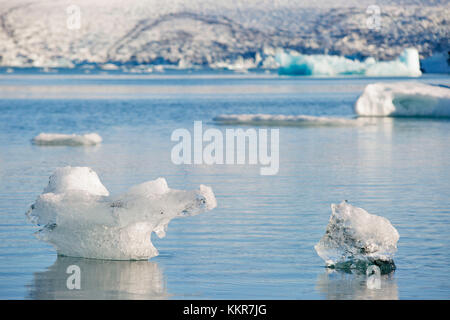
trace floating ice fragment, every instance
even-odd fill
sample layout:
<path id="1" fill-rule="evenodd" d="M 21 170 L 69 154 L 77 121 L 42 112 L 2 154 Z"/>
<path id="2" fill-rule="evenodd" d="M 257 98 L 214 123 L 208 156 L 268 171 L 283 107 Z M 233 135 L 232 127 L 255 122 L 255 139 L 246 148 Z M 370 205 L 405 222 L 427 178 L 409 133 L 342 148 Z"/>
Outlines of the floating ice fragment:
<path id="1" fill-rule="evenodd" d="M 397 243 L 399 239 L 399 235 L 397 231 L 386 218 L 370 214 L 362 208 L 355 207 L 344 201 L 340 205 L 331 204 L 332 212 L 325 234 L 315 247 L 316 252 L 326 263 L 328 267 L 343 269 L 359 269 L 366 270 L 369 265 L 376 265 L 380 268 L 382 273 L 388 273 L 395 269 L 393 257 L 397 249 Z"/>
<path id="2" fill-rule="evenodd" d="M 50 178 L 49 184 L 28 211 L 27 216 L 34 223 L 44 227 L 36 233 L 38 238 L 54 245 L 60 255 L 89 258 L 120 260 L 137 260 L 146 259 L 156 256 L 158 252 L 151 242 L 150 236 L 153 231 L 160 237 L 164 237 L 169 223 L 172 219 L 179 216 L 194 215 L 213 209 L 217 204 L 212 188 L 203 185 L 197 190 L 187 191 L 170 189 L 165 179 L 161 178 L 132 187 L 124 194 L 117 196 L 109 196 L 109 192 L 102 184 L 96 173 L 92 169 L 85 167 L 66 167 L 57 169 Z"/>
<path id="3" fill-rule="evenodd" d="M 294 52 L 290 54 L 281 51 L 277 54 L 276 59 L 280 66 L 278 73 L 288 75 L 302 75 L 325 76 L 352 75 L 377 76 L 406 76 L 417 77 L 421 75 L 420 66 L 419 55 L 417 50 L 413 48 L 407 48 L 397 59 L 390 61 L 382 61 L 378 62 L 372 58 L 368 58 L 364 61 L 353 60 L 341 56 L 319 55 L 305 55 Z"/>
<path id="4" fill-rule="evenodd" d="M 44 133 L 40 133 L 39 135 L 33 138 L 32 142 L 37 145 L 49 145 L 54 146 L 58 145 L 75 146 L 83 146 L 94 145 L 98 144 L 102 142 L 102 138 L 96 133 L 91 133 L 82 135 L 70 134 L 45 133 Z"/>
<path id="5" fill-rule="evenodd" d="M 119 67 L 116 65 L 112 63 L 107 63 L 100 66 L 100 68 L 104 70 L 112 71 L 115 70 L 119 70 Z"/>
<path id="6" fill-rule="evenodd" d="M 232 125 L 239 124 L 254 125 L 277 126 L 353 126 L 366 125 L 366 121 L 358 119 L 331 117 L 324 117 L 304 115 L 282 115 L 260 114 L 223 114 L 212 119 L 221 124 L 227 124 Z"/>
<path id="7" fill-rule="evenodd" d="M 412 82 L 398 82 L 396 83 L 376 83 L 367 85 L 362 94 L 358 99 L 355 105 L 355 112 L 360 116 L 382 116 L 437 117 L 450 117 L 450 89 L 446 87 Z"/>

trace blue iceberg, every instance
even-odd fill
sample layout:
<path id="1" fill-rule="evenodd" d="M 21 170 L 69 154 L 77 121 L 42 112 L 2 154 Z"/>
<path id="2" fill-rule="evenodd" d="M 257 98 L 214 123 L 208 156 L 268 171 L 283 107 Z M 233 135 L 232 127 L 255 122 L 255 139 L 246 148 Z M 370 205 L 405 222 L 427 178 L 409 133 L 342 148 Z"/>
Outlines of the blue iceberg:
<path id="1" fill-rule="evenodd" d="M 355 60 L 340 56 L 326 55 L 305 55 L 294 52 L 288 53 L 281 51 L 277 53 L 276 60 L 280 66 L 278 74 L 289 75 L 331 76 L 350 75 L 375 76 L 399 76 L 417 77 L 421 75 L 420 66 L 419 55 L 417 50 L 413 48 L 407 48 L 397 59 L 390 61 L 378 61 L 370 57 L 363 61 Z"/>

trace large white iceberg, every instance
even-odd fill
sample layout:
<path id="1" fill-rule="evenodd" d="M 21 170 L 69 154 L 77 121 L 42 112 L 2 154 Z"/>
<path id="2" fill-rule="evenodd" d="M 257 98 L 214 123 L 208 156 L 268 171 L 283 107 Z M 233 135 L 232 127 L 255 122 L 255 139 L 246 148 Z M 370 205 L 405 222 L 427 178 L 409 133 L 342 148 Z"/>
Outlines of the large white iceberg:
<path id="1" fill-rule="evenodd" d="M 417 50 L 413 48 L 407 48 L 397 59 L 390 61 L 382 61 L 378 62 L 372 58 L 368 58 L 363 61 L 349 59 L 341 56 L 323 55 L 308 55 L 300 54 L 295 52 L 287 53 L 283 51 L 277 53 L 276 60 L 280 64 L 279 73 L 289 75 L 335 76 L 342 75 L 386 76 L 404 76 L 417 77 L 421 75 L 420 66 L 419 55 Z"/>
<path id="2" fill-rule="evenodd" d="M 355 112 L 360 116 L 395 116 L 430 117 L 450 117 L 450 90 L 448 87 L 419 83 L 401 82 L 395 83 L 376 83 L 367 85 L 362 94 L 358 99 L 355 105 Z"/>
<path id="3" fill-rule="evenodd" d="M 96 133 L 91 133 L 82 135 L 70 134 L 46 133 L 40 133 L 39 135 L 33 138 L 32 142 L 37 145 L 49 145 L 54 146 L 58 145 L 75 146 L 83 146 L 94 145 L 98 144 L 102 142 L 101 136 Z"/>
<path id="4" fill-rule="evenodd" d="M 211 188 L 203 185 L 197 190 L 187 191 L 170 189 L 165 179 L 161 178 L 134 186 L 125 193 L 118 196 L 110 196 L 108 190 L 104 187 L 96 173 L 88 167 L 64 167 L 56 170 L 49 180 L 49 184 L 28 211 L 27 215 L 32 222 L 44 227 L 36 233 L 38 238 L 54 245 L 60 255 L 89 258 L 120 260 L 138 260 L 147 259 L 158 255 L 156 248 L 152 245 L 150 237 L 153 231 L 161 238 L 164 237 L 169 223 L 174 217 L 194 215 L 216 208 L 216 200 Z"/>
<path id="5" fill-rule="evenodd" d="M 365 269 L 370 265 L 375 265 L 379 266 L 382 272 L 386 273 L 395 269 L 393 257 L 397 249 L 397 243 L 399 239 L 399 235 L 397 231 L 386 218 L 371 214 L 361 208 L 355 207 L 344 201 L 340 205 L 331 204 L 332 213 L 326 229 L 326 233 L 315 247 L 316 252 L 325 262 L 328 267 L 348 269 Z"/>
<path id="6" fill-rule="evenodd" d="M 327 117 L 304 115 L 288 115 L 274 114 L 276 115 L 268 114 L 223 114 L 213 118 L 213 121 L 223 124 L 234 125 L 238 124 L 249 125 L 281 126 L 356 126 L 368 124 L 360 119 L 356 119 L 339 117 Z"/>

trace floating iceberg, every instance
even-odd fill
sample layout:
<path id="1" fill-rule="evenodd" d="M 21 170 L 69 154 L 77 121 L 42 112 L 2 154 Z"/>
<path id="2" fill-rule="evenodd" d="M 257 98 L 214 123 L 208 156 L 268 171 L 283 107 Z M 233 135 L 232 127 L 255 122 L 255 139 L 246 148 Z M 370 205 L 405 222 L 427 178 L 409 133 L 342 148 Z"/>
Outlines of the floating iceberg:
<path id="1" fill-rule="evenodd" d="M 160 238 L 164 237 L 169 223 L 174 217 L 195 215 L 216 207 L 216 200 L 211 188 L 203 185 L 197 190 L 190 191 L 174 190 L 169 188 L 165 179 L 161 178 L 134 186 L 125 193 L 118 196 L 110 196 L 108 190 L 104 187 L 96 173 L 92 169 L 85 167 L 64 167 L 56 170 L 50 177 L 48 185 L 26 214 L 31 222 L 44 227 L 35 234 L 39 239 L 49 242 L 56 247 L 58 254 L 67 256 L 116 260 L 138 260 L 147 259 L 158 255 L 156 248 L 152 245 L 150 237 L 153 231 Z"/>
<path id="2" fill-rule="evenodd" d="M 427 58 L 420 61 L 422 68 L 423 69 L 425 73 L 450 73 L 450 56 L 448 52 L 439 52 Z"/>
<path id="3" fill-rule="evenodd" d="M 387 116 L 432 117 L 450 117 L 450 89 L 447 87 L 423 84 L 421 83 L 401 82 L 399 83 L 377 83 L 367 85 L 363 93 L 358 99 L 355 105 L 355 112 L 360 116 Z"/>
<path id="4" fill-rule="evenodd" d="M 351 75 L 378 76 L 406 76 L 417 77 L 421 75 L 420 66 L 419 55 L 417 50 L 413 48 L 409 48 L 404 50 L 402 54 L 396 59 L 392 61 L 377 62 L 374 58 L 368 58 L 364 61 L 352 60 L 341 56 L 319 55 L 306 55 L 295 53 L 288 54 L 283 51 L 278 53 L 276 57 L 277 62 L 280 64 L 279 73 L 287 75 L 303 75 L 326 76 Z"/>
<path id="5" fill-rule="evenodd" d="M 343 269 L 361 269 L 365 270 L 369 265 L 376 265 L 380 268 L 382 273 L 388 273 L 395 269 L 393 257 L 397 249 L 397 243 L 399 239 L 399 235 L 397 231 L 386 218 L 370 214 L 362 208 L 355 207 L 344 201 L 340 205 L 331 204 L 332 212 L 325 234 L 315 247 L 316 252 L 326 263 L 328 267 Z"/>
<path id="6" fill-rule="evenodd" d="M 355 126 L 368 124 L 366 122 L 360 119 L 343 118 L 331 117 L 324 117 L 304 115 L 282 115 L 260 114 L 228 114 L 230 115 L 223 114 L 212 119 L 221 124 L 225 124 L 234 125 L 238 124 L 253 125 L 278 126 Z"/>
<path id="7" fill-rule="evenodd" d="M 70 134 L 45 133 L 44 133 L 40 133 L 39 135 L 33 138 L 32 142 L 37 145 L 43 145 L 54 146 L 58 145 L 75 146 L 83 146 L 94 145 L 98 144 L 102 142 L 102 138 L 96 133 L 91 133 L 82 135 Z"/>

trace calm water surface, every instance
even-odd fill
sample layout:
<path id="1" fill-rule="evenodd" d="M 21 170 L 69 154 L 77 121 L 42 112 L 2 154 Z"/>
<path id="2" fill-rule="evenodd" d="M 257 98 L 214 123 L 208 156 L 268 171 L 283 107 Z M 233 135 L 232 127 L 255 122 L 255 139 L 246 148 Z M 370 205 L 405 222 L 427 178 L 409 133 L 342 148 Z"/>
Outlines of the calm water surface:
<path id="1" fill-rule="evenodd" d="M 170 160 L 172 130 L 179 128 L 193 129 L 193 120 L 202 120 L 205 128 L 212 127 L 224 130 L 230 126 L 217 126 L 210 119 L 221 113 L 251 113 L 298 114 L 352 117 L 354 103 L 366 84 L 381 80 L 352 78 L 338 79 L 284 78 L 273 75 L 163 75 L 141 76 L 115 75 L 0 75 L 0 299 L 116 298 L 191 299 L 444 299 L 450 299 L 450 137 L 450 121 L 445 119 L 373 119 L 373 125 L 361 127 L 280 127 L 280 171 L 276 176 L 259 176 L 259 166 L 217 165 L 176 166 Z M 212 186 L 218 200 L 218 208 L 202 215 L 172 220 L 165 239 L 151 238 L 160 255 L 148 261 L 103 261 L 57 256 L 53 247 L 34 238 L 35 227 L 26 221 L 24 213 L 42 191 L 55 168 L 68 165 L 92 167 L 112 194 L 121 193 L 132 185 L 163 176 L 171 188 L 192 189 L 203 183 Z M 400 233 L 395 272 L 382 278 L 381 289 L 367 289 L 365 276 L 327 270 L 313 248 L 323 234 L 331 212 L 330 204 L 345 200 L 372 213 L 388 218 Z M 98 147 L 45 147 L 32 145 L 29 139 L 42 132 L 81 133 L 97 131 L 105 141 Z M 66 267 L 73 264 L 81 267 L 81 290 L 66 289 Z M 449 76 L 427 76 L 414 81 L 450 85 Z"/>

